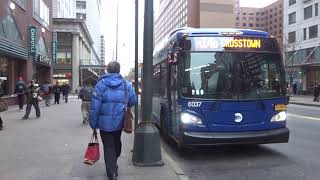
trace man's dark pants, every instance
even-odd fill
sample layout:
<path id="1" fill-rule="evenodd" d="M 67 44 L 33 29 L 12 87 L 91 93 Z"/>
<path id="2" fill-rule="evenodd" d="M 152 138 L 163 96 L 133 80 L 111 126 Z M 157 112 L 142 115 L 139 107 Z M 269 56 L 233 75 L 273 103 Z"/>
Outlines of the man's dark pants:
<path id="1" fill-rule="evenodd" d="M 108 132 L 100 130 L 100 133 L 104 148 L 104 156 L 107 174 L 109 177 L 116 174 L 118 170 L 117 161 L 121 153 L 121 149 L 122 145 L 121 140 L 121 136 L 122 130 L 112 132 Z"/>
<path id="2" fill-rule="evenodd" d="M 19 107 L 20 110 L 23 110 L 24 100 L 24 96 L 26 95 L 22 94 L 19 94 L 17 95 Z"/>
<path id="3" fill-rule="evenodd" d="M 60 94 L 55 94 L 55 100 L 54 104 L 57 104 L 55 103 L 59 104 L 60 98 Z"/>
<path id="4" fill-rule="evenodd" d="M 68 103 L 68 94 L 63 95 L 64 97 L 65 103 Z"/>
<path id="5" fill-rule="evenodd" d="M 31 110 L 32 105 L 33 105 L 36 111 L 36 116 L 39 117 L 40 117 L 40 109 L 38 101 L 35 99 L 33 100 L 32 101 L 27 103 L 26 112 L 26 113 L 24 117 L 27 118 L 28 118 Z"/>

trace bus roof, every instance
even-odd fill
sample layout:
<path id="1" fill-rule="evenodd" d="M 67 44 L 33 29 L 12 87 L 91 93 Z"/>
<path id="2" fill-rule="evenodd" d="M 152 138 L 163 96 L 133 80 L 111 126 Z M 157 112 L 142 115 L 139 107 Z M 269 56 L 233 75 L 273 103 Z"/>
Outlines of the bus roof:
<path id="1" fill-rule="evenodd" d="M 180 32 L 181 33 L 187 33 L 189 37 L 190 36 L 212 35 L 217 36 L 224 36 L 225 33 L 239 33 L 239 36 L 248 36 L 263 37 L 267 38 L 271 36 L 270 35 L 268 32 L 258 30 L 246 29 L 225 28 L 194 28 L 186 27 L 184 28 L 180 28 L 172 32 L 169 36 L 170 37 Z"/>

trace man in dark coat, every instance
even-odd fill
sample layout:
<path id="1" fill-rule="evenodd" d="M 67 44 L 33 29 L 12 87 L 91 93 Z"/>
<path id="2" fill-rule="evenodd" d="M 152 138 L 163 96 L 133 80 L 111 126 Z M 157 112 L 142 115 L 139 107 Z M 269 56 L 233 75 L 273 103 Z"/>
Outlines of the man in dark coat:
<path id="1" fill-rule="evenodd" d="M 319 102 L 320 87 L 318 83 L 316 83 L 314 87 L 314 100 L 312 101 Z"/>
<path id="2" fill-rule="evenodd" d="M 59 104 L 61 91 L 62 91 L 61 86 L 60 87 L 59 82 L 56 82 L 56 86 L 55 84 L 52 89 L 53 91 L 53 93 L 55 97 L 54 104 Z"/>
<path id="3" fill-rule="evenodd" d="M 70 86 L 64 82 L 62 86 L 61 85 L 63 98 L 65 101 L 65 103 L 68 103 L 68 95 L 70 91 Z"/>
<path id="4" fill-rule="evenodd" d="M 23 111 L 23 107 L 25 99 L 25 95 L 26 87 L 25 82 L 24 82 L 22 77 L 19 77 L 19 79 L 17 83 L 16 82 L 15 93 L 17 96 L 19 106 L 19 110 L 22 111 Z"/>
<path id="5" fill-rule="evenodd" d="M 28 87 L 25 94 L 26 94 L 27 100 L 27 105 L 26 112 L 23 118 L 24 119 L 28 119 L 31 109 L 31 108 L 33 105 L 36 111 L 36 117 L 39 118 L 40 118 L 40 110 L 38 98 L 40 94 L 40 89 L 39 85 L 34 83 L 34 81 L 30 81 L 28 84 Z"/>

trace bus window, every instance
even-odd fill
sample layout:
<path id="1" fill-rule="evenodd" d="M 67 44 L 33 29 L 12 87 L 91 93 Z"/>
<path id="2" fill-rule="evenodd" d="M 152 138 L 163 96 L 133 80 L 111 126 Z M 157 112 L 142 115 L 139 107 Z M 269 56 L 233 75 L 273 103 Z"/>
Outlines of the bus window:
<path id="1" fill-rule="evenodd" d="M 167 62 L 163 62 L 160 66 L 160 94 L 162 97 L 166 96 L 166 89 L 167 85 L 166 87 L 167 77 Z"/>
<path id="2" fill-rule="evenodd" d="M 154 96 L 160 96 L 161 83 L 160 78 L 160 65 L 158 65 L 154 67 L 153 74 L 153 92 Z"/>

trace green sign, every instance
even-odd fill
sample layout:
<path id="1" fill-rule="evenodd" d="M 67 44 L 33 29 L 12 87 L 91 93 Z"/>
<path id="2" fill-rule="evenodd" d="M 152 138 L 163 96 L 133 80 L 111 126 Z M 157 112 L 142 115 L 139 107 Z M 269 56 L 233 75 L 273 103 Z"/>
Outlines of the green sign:
<path id="1" fill-rule="evenodd" d="M 58 33 L 54 32 L 52 34 L 52 64 L 56 64 L 56 60 L 57 46 L 57 34 Z"/>
<path id="2" fill-rule="evenodd" d="M 29 29 L 29 36 L 30 50 L 30 54 L 35 55 L 36 53 L 36 27 L 34 26 L 30 26 Z"/>

